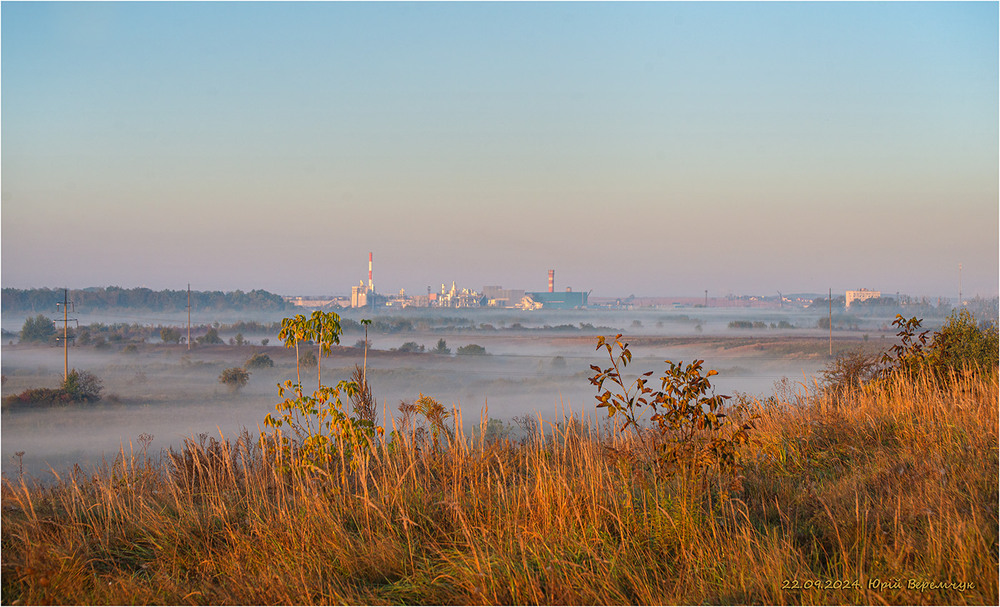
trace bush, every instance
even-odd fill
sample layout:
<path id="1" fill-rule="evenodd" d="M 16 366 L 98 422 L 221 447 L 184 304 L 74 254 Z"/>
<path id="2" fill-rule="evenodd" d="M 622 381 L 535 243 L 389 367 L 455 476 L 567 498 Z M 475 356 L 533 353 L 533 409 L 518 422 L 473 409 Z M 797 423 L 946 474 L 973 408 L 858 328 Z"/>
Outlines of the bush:
<path id="1" fill-rule="evenodd" d="M 67 379 L 62 384 L 61 389 L 69 395 L 71 400 L 81 402 L 95 402 L 100 400 L 100 394 L 103 388 L 103 382 L 92 373 L 85 371 L 78 372 L 74 368 L 68 375 Z"/>
<path id="2" fill-rule="evenodd" d="M 477 356 L 486 355 L 487 353 L 485 348 L 479 345 L 475 344 L 470 344 L 465 346 L 459 347 L 457 350 L 457 355 L 472 355 Z"/>
<path id="3" fill-rule="evenodd" d="M 101 399 L 100 394 L 103 388 L 102 381 L 91 373 L 85 371 L 79 372 L 75 368 L 68 374 L 67 378 L 58 389 L 46 388 L 32 388 L 6 398 L 4 402 L 8 404 L 66 404 L 76 402 L 95 402 Z"/>
<path id="4" fill-rule="evenodd" d="M 977 366 L 988 370 L 998 366 L 998 332 L 995 324 L 991 323 L 980 326 L 968 310 L 962 309 L 952 313 L 940 330 L 934 334 L 926 361 L 939 373 L 951 370 L 958 370 L 967 365 Z"/>
<path id="5" fill-rule="evenodd" d="M 228 386 L 231 392 L 235 392 L 247 384 L 250 373 L 242 368 L 237 367 L 227 369 L 223 371 L 219 378 L 219 382 Z"/>
<path id="6" fill-rule="evenodd" d="M 642 418 L 648 410 L 652 413 L 649 420 L 656 423 L 653 435 L 660 464 L 692 476 L 699 476 L 712 469 L 723 471 L 740 471 L 738 447 L 749 442 L 756 415 L 745 402 L 739 401 L 733 406 L 725 406 L 730 396 L 714 394 L 709 378 L 717 374 L 715 370 L 702 371 L 703 360 L 695 360 L 688 364 L 665 361 L 668 366 L 661 378 L 661 388 L 655 391 L 646 385 L 653 371 L 644 373 L 628 384 L 621 374 L 633 357 L 627 345 L 618 334 L 610 344 L 603 336 L 599 337 L 597 349 L 605 348 L 610 358 L 611 366 L 604 369 L 596 365 L 590 365 L 595 374 L 589 380 L 598 390 L 598 408 L 606 408 L 610 417 L 622 419 L 621 433 L 630 429 L 640 436 L 644 430 Z M 615 385 L 615 392 L 605 388 L 605 382 Z"/>
<path id="7" fill-rule="evenodd" d="M 165 327 L 160 329 L 160 338 L 163 343 L 169 343 L 178 344 L 182 336 L 180 331 L 178 329 L 171 327 Z"/>
<path id="8" fill-rule="evenodd" d="M 244 368 L 249 369 L 270 368 L 274 366 L 274 362 L 269 355 L 262 353 L 254 353 L 245 363 Z"/>
<path id="9" fill-rule="evenodd" d="M 823 386 L 828 389 L 837 390 L 844 390 L 857 388 L 878 376 L 881 366 L 881 355 L 868 352 L 862 349 L 856 349 L 839 356 L 830 363 L 821 373 L 823 377 Z"/>
<path id="10" fill-rule="evenodd" d="M 212 328 L 203 336 L 196 338 L 196 343 L 200 345 L 205 345 L 224 344 L 223 340 L 219 337 L 217 329 Z"/>
<path id="11" fill-rule="evenodd" d="M 419 345 L 415 342 L 410 341 L 403 344 L 398 348 L 398 352 L 424 352 L 424 345 Z"/>
<path id="12" fill-rule="evenodd" d="M 301 354 L 298 360 L 299 364 L 303 366 L 312 366 L 317 365 L 317 358 L 315 353 L 311 350 L 308 350 Z"/>

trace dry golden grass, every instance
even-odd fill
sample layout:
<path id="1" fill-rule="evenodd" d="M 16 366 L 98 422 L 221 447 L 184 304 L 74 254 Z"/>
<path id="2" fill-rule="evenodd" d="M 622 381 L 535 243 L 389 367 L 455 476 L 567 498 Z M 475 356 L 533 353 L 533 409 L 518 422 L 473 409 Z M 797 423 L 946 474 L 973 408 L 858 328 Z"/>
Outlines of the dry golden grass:
<path id="1" fill-rule="evenodd" d="M 996 604 L 998 599 L 998 395 L 996 373 L 963 375 L 941 382 L 929 377 L 854 390 L 838 397 L 783 394 L 760 404 L 755 443 L 745 449 L 742 478 L 718 477 L 690 485 L 663 471 L 635 441 L 612 441 L 572 418 L 523 442 L 493 442 L 460 433 L 436 451 L 405 436 L 353 454 L 353 463 L 335 461 L 326 472 L 281 472 L 281 463 L 263 456 L 256 437 L 191 442 L 175 457 L 152 458 L 131 450 L 91 474 L 77 471 L 48 486 L 5 480 L 2 489 L 2 601 L 6 604 L 688 604 Z M 946 588 L 909 588 L 910 580 L 951 585 Z"/>

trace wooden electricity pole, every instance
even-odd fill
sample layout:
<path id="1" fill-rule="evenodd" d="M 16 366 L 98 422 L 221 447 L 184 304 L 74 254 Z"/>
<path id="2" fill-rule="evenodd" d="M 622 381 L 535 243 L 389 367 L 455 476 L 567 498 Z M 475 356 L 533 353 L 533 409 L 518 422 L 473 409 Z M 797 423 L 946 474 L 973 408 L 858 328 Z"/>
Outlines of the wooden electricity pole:
<path id="1" fill-rule="evenodd" d="M 832 288 L 830 288 L 828 297 L 829 309 L 829 354 L 832 358 Z"/>
<path id="2" fill-rule="evenodd" d="M 76 319 L 69 319 L 68 316 L 69 307 L 74 303 L 68 300 L 68 289 L 64 289 L 64 301 L 56 303 L 57 307 L 61 306 L 64 313 L 64 330 L 62 339 L 64 347 L 64 383 L 68 378 L 68 372 L 69 368 L 68 363 L 68 322 L 71 320 L 76 321 Z"/>
<path id="3" fill-rule="evenodd" d="M 190 283 L 188 283 L 187 296 L 187 311 L 188 315 L 187 338 L 187 350 L 191 350 L 191 304 L 190 300 L 191 294 L 190 287 Z"/>

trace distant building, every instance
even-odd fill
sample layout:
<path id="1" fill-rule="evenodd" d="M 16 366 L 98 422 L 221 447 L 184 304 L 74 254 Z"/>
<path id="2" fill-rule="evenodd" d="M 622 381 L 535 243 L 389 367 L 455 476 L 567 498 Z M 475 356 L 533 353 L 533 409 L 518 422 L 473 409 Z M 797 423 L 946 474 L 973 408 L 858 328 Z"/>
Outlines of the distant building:
<path id="1" fill-rule="evenodd" d="M 316 309 L 335 305 L 337 301 L 336 297 L 316 296 L 287 296 L 282 299 L 291 304 L 300 307 L 312 308 Z"/>
<path id="2" fill-rule="evenodd" d="M 367 289 L 363 283 L 357 286 L 353 286 L 351 292 L 351 308 L 358 308 L 365 307 L 368 302 L 368 294 Z"/>
<path id="3" fill-rule="evenodd" d="M 530 298 L 533 302 L 543 308 L 550 309 L 576 309 L 587 307 L 588 292 L 576 292 L 568 289 L 563 292 L 527 292 L 526 296 Z"/>
<path id="4" fill-rule="evenodd" d="M 877 299 L 881 297 L 881 292 L 862 288 L 863 289 L 852 291 L 846 291 L 846 306 L 848 309 L 853 301 L 865 301 L 871 299 Z"/>
<path id="5" fill-rule="evenodd" d="M 482 294 L 482 305 L 490 307 L 508 308 L 512 308 L 519 304 L 525 295 L 525 291 L 517 289 L 504 289 L 500 286 L 484 286 Z"/>

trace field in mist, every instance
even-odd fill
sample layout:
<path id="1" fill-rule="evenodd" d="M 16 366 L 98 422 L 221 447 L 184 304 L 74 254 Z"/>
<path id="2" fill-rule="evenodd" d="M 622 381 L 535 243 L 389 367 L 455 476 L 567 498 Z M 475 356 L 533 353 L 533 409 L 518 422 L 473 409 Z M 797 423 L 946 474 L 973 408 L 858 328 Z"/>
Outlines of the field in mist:
<path id="1" fill-rule="evenodd" d="M 720 371 L 714 382 L 718 393 L 768 394 L 781 378 L 811 386 L 816 373 L 828 363 L 828 332 L 816 328 L 817 315 L 786 311 L 693 309 L 682 311 L 586 311 L 530 313 L 454 310 L 445 313 L 412 315 L 418 328 L 392 333 L 371 332 L 367 376 L 385 419 L 397 411 L 400 401 L 414 401 L 422 392 L 449 407 L 459 407 L 470 428 L 486 407 L 490 417 L 509 422 L 515 416 L 531 415 L 553 420 L 564 410 L 593 416 L 596 392 L 589 382 L 590 364 L 607 365 L 595 347 L 597 335 L 625 334 L 634 356 L 629 372 L 663 371 L 663 360 L 704 359 L 706 367 Z M 63 472 L 77 463 L 85 468 L 115 455 L 121 447 L 141 449 L 140 435 L 153 435 L 150 451 L 174 447 L 199 434 L 235 436 L 245 427 L 254 433 L 278 400 L 276 383 L 295 378 L 294 351 L 283 347 L 275 334 L 247 334 L 250 345 L 185 346 L 160 343 L 158 339 L 130 347 L 122 343 L 102 350 L 84 346 L 70 347 L 70 367 L 95 373 L 104 383 L 103 399 L 96 404 L 29 408 L 4 407 L 2 418 L 2 473 L 9 477 L 20 472 L 44 479 L 51 468 Z M 3 396 L 34 387 L 57 387 L 63 377 L 62 347 L 9 343 L 2 347 Z M 354 345 L 364 336 L 351 332 L 323 363 L 324 384 L 347 378 L 363 358 L 363 349 Z M 892 343 L 883 318 L 857 330 L 835 332 L 835 353 L 861 345 L 883 349 Z M 234 394 L 217 380 L 225 368 L 240 366 L 256 352 L 265 352 L 276 362 L 274 368 L 252 369 L 249 384 Z M 768 328 L 736 331 L 727 325 L 732 319 L 764 322 Z M 487 356 L 456 356 L 457 349 L 470 343 L 484 346 Z M 302 368 L 303 385 L 316 385 L 316 367 Z M 409 341 L 424 347 L 424 352 L 393 351 Z M 429 353 L 441 339 L 446 341 L 450 356 Z M 123 322 L 121 318 L 105 317 L 90 322 Z M 9 318 L 4 323 L 10 331 L 20 323 Z M 776 329 L 781 320 L 796 328 Z M 222 332 L 226 342 L 234 335 Z"/>

